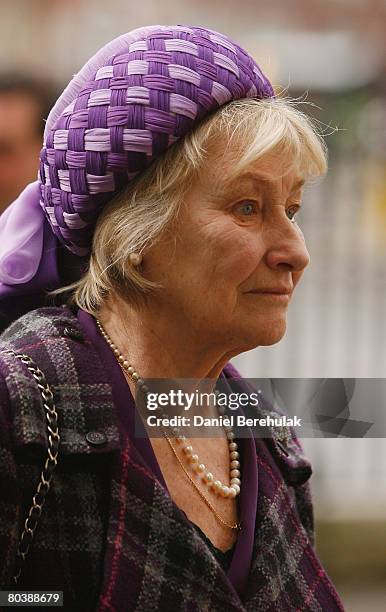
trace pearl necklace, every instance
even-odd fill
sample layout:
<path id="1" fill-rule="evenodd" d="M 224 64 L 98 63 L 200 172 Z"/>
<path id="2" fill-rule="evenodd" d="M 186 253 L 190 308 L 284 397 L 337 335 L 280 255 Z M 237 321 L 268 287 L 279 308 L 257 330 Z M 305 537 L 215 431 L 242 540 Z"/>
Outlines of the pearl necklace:
<path id="1" fill-rule="evenodd" d="M 240 493 L 241 481 L 240 466 L 238 448 L 237 444 L 234 440 L 234 434 L 231 426 L 224 426 L 225 433 L 228 441 L 230 457 L 230 486 L 224 485 L 220 480 L 216 480 L 214 476 L 199 459 L 199 456 L 195 453 L 192 445 L 188 443 L 186 438 L 178 427 L 173 428 L 174 438 L 177 444 L 181 449 L 186 461 L 193 472 L 200 476 L 202 483 L 206 485 L 211 492 L 219 496 L 232 499 L 236 497 Z M 98 319 L 95 320 L 102 336 L 110 347 L 123 371 L 127 373 L 132 380 L 146 396 L 149 390 L 143 379 L 139 375 L 134 368 L 120 352 L 107 333 Z M 178 462 L 192 484 L 209 507 L 223 525 L 235 529 L 240 529 L 239 523 L 231 524 L 226 523 L 217 513 L 217 512 L 187 471 L 169 437 L 164 430 L 165 437 Z"/>

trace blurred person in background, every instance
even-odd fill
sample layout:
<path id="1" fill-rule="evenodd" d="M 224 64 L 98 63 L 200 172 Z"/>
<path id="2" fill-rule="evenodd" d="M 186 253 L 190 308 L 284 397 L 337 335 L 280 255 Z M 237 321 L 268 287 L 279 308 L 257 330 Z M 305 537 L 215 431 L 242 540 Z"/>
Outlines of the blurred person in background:
<path id="1" fill-rule="evenodd" d="M 36 179 L 39 163 L 39 154 L 42 144 L 45 121 L 55 99 L 54 88 L 49 84 L 25 75 L 11 74 L 1 74 L 0 79 L 0 215 L 27 184 Z"/>

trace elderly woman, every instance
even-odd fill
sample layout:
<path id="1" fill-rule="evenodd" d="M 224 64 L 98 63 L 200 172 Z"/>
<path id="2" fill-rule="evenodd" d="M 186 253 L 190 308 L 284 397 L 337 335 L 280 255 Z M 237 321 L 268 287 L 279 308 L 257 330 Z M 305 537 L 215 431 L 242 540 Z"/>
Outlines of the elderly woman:
<path id="1" fill-rule="evenodd" d="M 9 589 L 15 581 L 20 591 L 63 591 L 65 609 L 108 611 L 342 610 L 342 605 L 314 550 L 312 512 L 307 480 L 312 472 L 293 432 L 272 429 L 266 438 L 237 438 L 229 426 L 215 437 L 137 437 L 134 428 L 137 389 L 146 393 L 145 379 L 221 379 L 232 391 L 241 392 L 247 387 L 228 359 L 244 351 L 278 342 L 285 334 L 287 306 L 310 258 L 297 219 L 304 182 L 326 171 L 325 149 L 309 120 L 288 101 L 275 98 L 271 85 L 250 56 L 227 37 L 205 28 L 153 26 L 122 35 L 95 55 L 67 87 L 48 118 L 38 183 L 29 186 L 1 221 L 2 314 L 9 319 L 42 303 L 43 292 L 54 289 L 64 305 L 34 309 L 15 321 L 1 337 L 0 587 Z M 262 397 L 254 414 L 274 413 Z"/>

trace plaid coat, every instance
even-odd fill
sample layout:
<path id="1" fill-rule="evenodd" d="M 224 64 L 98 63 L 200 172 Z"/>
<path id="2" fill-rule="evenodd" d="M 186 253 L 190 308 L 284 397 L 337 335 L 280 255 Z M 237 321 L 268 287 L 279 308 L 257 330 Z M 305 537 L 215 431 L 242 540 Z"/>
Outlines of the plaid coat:
<path id="1" fill-rule="evenodd" d="M 120 431 L 107 374 L 94 348 L 82 334 L 77 318 L 68 308 L 42 308 L 26 315 L 14 323 L 1 337 L 0 351 L 10 347 L 30 355 L 43 371 L 54 392 L 62 440 L 52 484 L 17 589 L 64 590 L 64 609 L 78 611 L 174 611 L 238 611 L 330 611 L 344 609 L 313 548 L 312 509 L 307 481 L 311 470 L 294 436 L 288 443 L 286 453 L 274 439 L 256 440 L 259 474 L 259 495 L 253 559 L 246 593 L 242 602 L 224 572 L 195 529 L 182 519 L 181 512 L 152 474 L 124 431 Z M 36 384 L 25 366 L 15 357 L 1 353 L 0 362 L 0 588 L 12 588 L 12 576 L 17 546 L 46 455 L 47 441 L 44 411 Z M 108 442 L 104 447 L 90 446 L 84 436 L 91 431 L 104 432 Z"/>

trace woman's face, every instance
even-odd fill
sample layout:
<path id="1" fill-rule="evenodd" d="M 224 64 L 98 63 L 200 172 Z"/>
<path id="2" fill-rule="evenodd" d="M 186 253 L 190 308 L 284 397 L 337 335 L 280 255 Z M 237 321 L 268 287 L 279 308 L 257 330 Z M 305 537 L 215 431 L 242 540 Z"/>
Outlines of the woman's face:
<path id="1" fill-rule="evenodd" d="M 283 169 L 281 161 L 270 156 L 251 165 L 232 180 L 228 179 L 231 161 L 222 154 L 220 158 L 213 155 L 186 197 L 173 231 L 166 232 L 162 239 L 144 255 L 144 271 L 146 276 L 163 283 L 164 288 L 157 297 L 154 305 L 158 312 L 170 316 L 170 321 L 187 327 L 195 337 L 207 342 L 226 346 L 229 352 L 237 353 L 262 345 L 270 345 L 279 341 L 285 333 L 287 308 L 293 291 L 309 262 L 309 258 L 302 232 L 292 219 L 301 206 L 302 178 L 294 169 L 278 179 Z"/>

